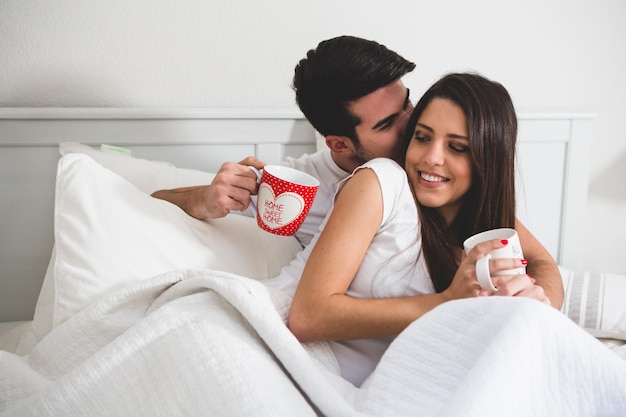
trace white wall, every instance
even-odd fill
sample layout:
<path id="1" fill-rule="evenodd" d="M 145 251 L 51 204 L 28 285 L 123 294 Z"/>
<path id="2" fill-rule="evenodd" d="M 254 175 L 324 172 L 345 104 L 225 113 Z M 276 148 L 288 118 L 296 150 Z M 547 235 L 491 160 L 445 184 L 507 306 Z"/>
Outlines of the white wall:
<path id="1" fill-rule="evenodd" d="M 294 107 L 290 84 L 294 64 L 322 39 L 342 34 L 351 34 L 377 40 L 416 62 L 418 68 L 405 80 L 415 100 L 444 71 L 474 69 L 503 83 L 510 90 L 519 112 L 558 111 L 597 113 L 591 150 L 591 179 L 589 191 L 586 268 L 597 271 L 626 273 L 626 132 L 622 122 L 626 114 L 626 2 L 622 0 L 531 0 L 514 2 L 503 0 L 447 0 L 435 1 L 399 0 L 313 0 L 306 2 L 294 0 L 133 0 L 0 0 L 0 106 L 191 107 Z"/>

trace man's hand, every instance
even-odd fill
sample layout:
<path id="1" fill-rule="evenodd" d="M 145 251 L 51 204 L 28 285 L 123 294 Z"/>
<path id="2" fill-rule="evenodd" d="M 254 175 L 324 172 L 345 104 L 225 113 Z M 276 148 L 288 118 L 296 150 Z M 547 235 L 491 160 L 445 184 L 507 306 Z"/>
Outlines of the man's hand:
<path id="1" fill-rule="evenodd" d="M 237 163 L 233 162 L 226 162 L 220 168 L 211 184 L 202 186 L 187 187 L 168 190 L 161 190 L 152 194 L 153 197 L 168 201 L 178 206 L 194 218 L 200 219 L 225 217 L 231 210 L 244 210 L 250 205 L 250 196 L 256 194 L 258 187 L 256 174 L 249 167 L 250 165 L 260 170 L 265 166 L 264 162 L 250 156 Z"/>

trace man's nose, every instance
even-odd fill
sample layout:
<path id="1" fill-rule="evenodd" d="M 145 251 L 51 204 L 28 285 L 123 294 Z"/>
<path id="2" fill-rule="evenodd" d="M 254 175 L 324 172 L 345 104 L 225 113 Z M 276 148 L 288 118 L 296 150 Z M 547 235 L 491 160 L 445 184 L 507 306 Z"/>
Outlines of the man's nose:
<path id="1" fill-rule="evenodd" d="M 413 112 L 414 108 L 413 104 L 409 102 L 407 106 L 402 112 L 400 115 L 398 126 L 399 126 L 401 132 L 405 132 L 404 131 Z"/>

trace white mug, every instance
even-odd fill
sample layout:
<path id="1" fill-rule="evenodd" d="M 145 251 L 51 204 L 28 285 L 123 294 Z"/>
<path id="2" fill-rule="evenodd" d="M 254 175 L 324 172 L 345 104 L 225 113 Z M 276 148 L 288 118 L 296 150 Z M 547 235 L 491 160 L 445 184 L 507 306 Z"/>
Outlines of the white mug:
<path id="1" fill-rule="evenodd" d="M 476 273 L 478 281 L 482 288 L 496 291 L 497 289 L 493 284 L 489 270 L 489 260 L 493 258 L 495 259 L 502 258 L 523 258 L 523 253 L 519 237 L 515 229 L 509 228 L 501 228 L 485 231 L 477 234 L 470 237 L 464 241 L 464 248 L 467 255 L 473 247 L 480 243 L 491 240 L 498 239 L 505 239 L 509 242 L 502 248 L 493 250 L 484 256 L 478 259 L 476 263 Z M 517 275 L 526 273 L 525 266 L 508 270 L 501 270 L 493 273 L 493 275 Z"/>

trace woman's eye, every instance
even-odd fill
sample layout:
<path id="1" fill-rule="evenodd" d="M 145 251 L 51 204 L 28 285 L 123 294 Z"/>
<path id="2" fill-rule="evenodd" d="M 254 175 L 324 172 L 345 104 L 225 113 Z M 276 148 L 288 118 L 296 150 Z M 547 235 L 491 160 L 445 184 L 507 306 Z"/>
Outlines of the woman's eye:
<path id="1" fill-rule="evenodd" d="M 423 135 L 419 134 L 415 134 L 414 139 L 419 142 L 426 142 L 430 139 L 429 138 Z"/>
<path id="2" fill-rule="evenodd" d="M 450 144 L 449 146 L 451 150 L 457 153 L 464 153 L 468 152 L 468 148 L 466 146 L 462 145 Z"/>

